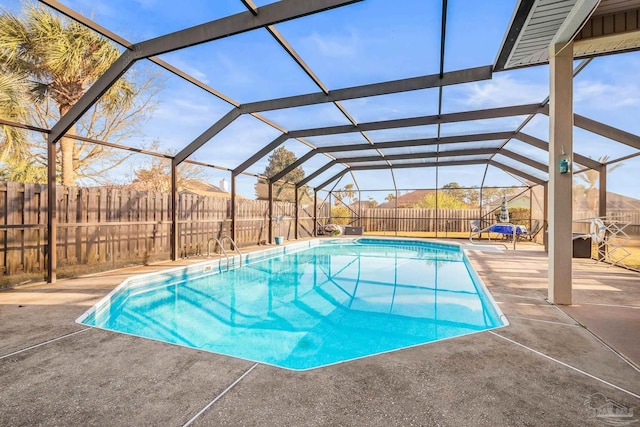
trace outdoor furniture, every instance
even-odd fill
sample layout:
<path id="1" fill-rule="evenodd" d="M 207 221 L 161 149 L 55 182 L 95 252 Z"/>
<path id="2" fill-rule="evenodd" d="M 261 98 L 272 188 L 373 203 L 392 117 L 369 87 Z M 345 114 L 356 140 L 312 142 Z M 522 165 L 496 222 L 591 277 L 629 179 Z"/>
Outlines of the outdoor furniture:
<path id="1" fill-rule="evenodd" d="M 572 246 L 573 258 L 591 258 L 592 240 L 591 235 L 582 235 L 578 233 L 573 233 Z"/>
<path id="2" fill-rule="evenodd" d="M 497 223 L 499 224 L 494 224 L 488 227 L 488 231 L 495 233 L 500 234 L 504 237 L 509 237 L 514 235 L 514 226 L 515 228 L 515 232 L 516 236 L 521 235 L 528 235 L 527 230 L 525 226 L 519 225 L 515 225 L 507 223 Z"/>
<path id="3" fill-rule="evenodd" d="M 363 235 L 363 227 L 359 226 L 345 226 L 344 229 L 344 234 L 347 235 Z"/>
<path id="4" fill-rule="evenodd" d="M 483 229 L 480 229 L 477 220 L 471 220 L 470 225 L 471 231 L 469 239 L 471 243 L 475 243 L 472 238 L 480 236 L 483 233 L 491 233 L 499 234 L 504 238 L 511 238 L 513 243 L 513 249 L 515 250 L 518 237 L 527 235 L 527 227 L 520 225 L 516 225 L 508 223 L 499 223 L 493 224 Z M 491 241 L 491 235 L 487 234 L 490 241 Z M 507 245 L 502 244 L 506 249 Z"/>
<path id="5" fill-rule="evenodd" d="M 532 227 L 528 234 L 524 236 L 527 240 L 532 241 L 534 241 L 535 237 L 544 229 L 542 222 L 539 220 L 534 220 L 532 224 Z"/>
<path id="6" fill-rule="evenodd" d="M 596 217 L 589 219 L 576 220 L 575 222 L 589 223 L 589 234 L 574 235 L 574 245 L 577 238 L 589 239 L 589 258 L 591 255 L 591 242 L 596 243 L 597 253 L 597 260 L 606 262 L 615 265 L 625 265 L 623 260 L 631 254 L 624 246 L 630 239 L 629 235 L 624 231 L 631 223 L 627 221 L 622 221 L 617 218 L 605 217 Z M 575 255 L 575 245 L 574 247 L 574 257 Z"/>

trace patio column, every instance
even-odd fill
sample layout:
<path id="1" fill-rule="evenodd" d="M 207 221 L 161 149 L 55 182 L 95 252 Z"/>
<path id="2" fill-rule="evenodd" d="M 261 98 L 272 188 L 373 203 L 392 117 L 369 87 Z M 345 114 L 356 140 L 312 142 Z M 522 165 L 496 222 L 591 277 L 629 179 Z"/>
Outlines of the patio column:
<path id="1" fill-rule="evenodd" d="M 231 184 L 230 207 L 230 215 L 231 219 L 230 228 L 230 236 L 233 241 L 237 244 L 236 239 L 236 174 L 232 172 L 231 177 Z"/>
<path id="2" fill-rule="evenodd" d="M 298 235 L 299 213 L 299 187 L 295 185 L 294 194 L 295 199 L 294 204 L 294 210 L 295 208 L 294 217 L 294 239 L 296 240 L 298 239 Z"/>
<path id="3" fill-rule="evenodd" d="M 549 250 L 549 278 L 548 299 L 555 304 L 572 304 L 572 173 L 573 147 L 572 135 L 573 129 L 573 43 L 569 42 L 550 45 L 550 82 L 549 127 L 550 134 L 549 145 L 549 226 L 548 230 Z M 560 164 L 564 159 L 569 161 L 568 171 L 563 171 Z"/>
<path id="4" fill-rule="evenodd" d="M 177 261 L 179 254 L 179 228 L 178 197 L 177 174 L 177 164 L 174 158 L 172 159 L 171 168 L 171 226 L 170 234 L 171 254 L 171 261 Z"/>
<path id="5" fill-rule="evenodd" d="M 317 190 L 314 189 L 313 210 L 313 229 L 312 227 L 313 233 L 313 237 L 317 237 Z"/>
<path id="6" fill-rule="evenodd" d="M 57 268 L 57 211 L 56 166 L 56 144 L 49 138 L 47 146 L 48 157 L 47 164 L 48 169 L 47 186 L 47 283 L 55 283 L 57 278 L 56 276 Z"/>
<path id="7" fill-rule="evenodd" d="M 605 164 L 600 167 L 599 174 L 599 195 L 598 212 L 598 216 L 603 217 L 607 216 L 607 165 Z"/>
<path id="8" fill-rule="evenodd" d="M 273 183 L 269 179 L 268 184 L 268 243 L 271 244 L 273 243 Z"/>

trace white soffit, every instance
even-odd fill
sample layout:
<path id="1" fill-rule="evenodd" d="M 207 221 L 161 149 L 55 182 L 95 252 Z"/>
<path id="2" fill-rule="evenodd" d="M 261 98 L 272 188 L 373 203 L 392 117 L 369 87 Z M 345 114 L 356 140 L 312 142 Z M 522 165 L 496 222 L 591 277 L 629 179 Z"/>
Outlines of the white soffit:
<path id="1" fill-rule="evenodd" d="M 517 6 L 494 67 L 495 71 L 549 63 L 549 45 L 568 42 L 574 40 L 574 57 L 579 58 L 623 51 L 636 50 L 640 47 L 640 0 L 520 0 Z"/>
<path id="2" fill-rule="evenodd" d="M 512 49 L 504 68 L 507 69 L 549 62 L 549 46 L 560 30 L 565 21 L 578 1 L 579 0 L 536 0 L 533 5 L 524 25 Z"/>

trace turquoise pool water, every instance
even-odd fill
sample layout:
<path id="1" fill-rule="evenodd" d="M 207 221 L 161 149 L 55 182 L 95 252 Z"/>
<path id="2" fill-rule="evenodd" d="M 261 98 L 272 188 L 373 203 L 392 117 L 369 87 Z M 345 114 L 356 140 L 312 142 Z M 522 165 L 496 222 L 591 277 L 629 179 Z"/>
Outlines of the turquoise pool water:
<path id="1" fill-rule="evenodd" d="M 225 261 L 218 268 L 202 267 L 158 277 L 145 278 L 124 284 L 79 319 L 83 324 L 297 370 L 308 369 L 503 326 L 502 317 L 459 247 L 416 241 L 376 239 L 317 241 L 309 247 L 279 249 L 286 253 L 261 256 L 252 254 L 242 267 L 226 271 Z"/>

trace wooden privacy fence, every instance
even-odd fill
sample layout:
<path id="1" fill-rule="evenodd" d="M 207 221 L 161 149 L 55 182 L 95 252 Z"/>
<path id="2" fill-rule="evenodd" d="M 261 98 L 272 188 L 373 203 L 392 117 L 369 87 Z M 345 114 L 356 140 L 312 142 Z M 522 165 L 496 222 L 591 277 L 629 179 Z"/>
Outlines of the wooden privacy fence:
<path id="1" fill-rule="evenodd" d="M 106 265 L 112 267 L 168 259 L 170 255 L 171 208 L 169 193 L 145 192 L 112 187 L 83 188 L 58 186 L 56 203 L 58 224 L 57 239 L 58 266 L 89 265 Z M 39 273 L 46 271 L 46 258 L 47 194 L 46 185 L 0 182 L 0 274 Z M 178 199 L 178 220 L 180 257 L 207 253 L 210 238 L 231 233 L 231 208 L 229 197 L 207 197 L 184 191 Z M 256 244 L 268 240 L 268 201 L 237 199 L 236 204 L 236 241 L 239 246 Z M 274 236 L 283 236 L 287 239 L 294 239 L 295 204 L 286 202 L 274 202 Z M 313 207 L 299 206 L 299 237 L 309 237 L 313 229 Z"/>
<path id="2" fill-rule="evenodd" d="M 636 240 L 640 238 L 640 209 L 607 209 L 607 218 L 610 220 L 628 224 L 625 226 L 624 231 L 632 239 Z M 573 231 L 585 234 L 589 234 L 590 226 L 590 220 L 598 216 L 598 212 L 594 210 L 578 210 L 573 213 L 574 224 L 573 227 Z"/>
<path id="3" fill-rule="evenodd" d="M 361 216 L 352 223 L 357 226 L 363 226 L 365 231 L 370 232 L 389 231 L 412 232 L 416 231 L 423 232 L 447 231 L 452 232 L 470 232 L 470 220 L 478 220 L 486 215 L 488 211 L 477 209 L 419 209 L 415 208 L 385 209 L 370 208 L 361 210 Z"/>

